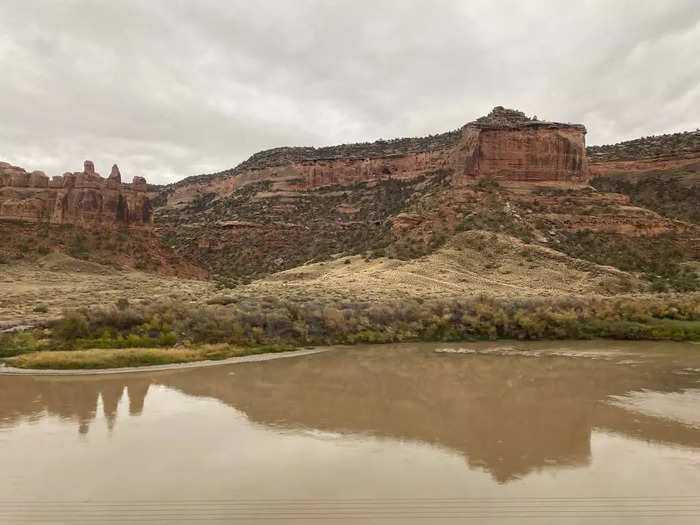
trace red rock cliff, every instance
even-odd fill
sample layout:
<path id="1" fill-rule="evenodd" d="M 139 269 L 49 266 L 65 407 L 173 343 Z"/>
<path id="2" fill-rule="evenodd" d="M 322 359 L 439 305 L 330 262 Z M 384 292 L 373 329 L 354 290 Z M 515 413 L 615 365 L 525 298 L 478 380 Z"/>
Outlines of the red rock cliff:
<path id="1" fill-rule="evenodd" d="M 174 205 L 191 200 L 201 194 L 214 193 L 220 196 L 232 193 L 248 183 L 265 180 L 272 182 L 271 191 L 301 191 L 334 185 L 344 185 L 388 179 L 413 179 L 424 173 L 446 168 L 453 172 L 455 185 L 461 185 L 482 177 L 490 177 L 505 181 L 528 183 L 555 183 L 559 185 L 579 185 L 586 182 L 588 175 L 585 151 L 585 129 L 583 125 L 548 122 L 528 118 L 523 113 L 498 106 L 488 115 L 451 132 L 420 138 L 411 138 L 318 148 L 278 148 L 258 153 L 231 170 L 214 174 L 188 178 L 170 188 L 168 203 Z"/>
<path id="2" fill-rule="evenodd" d="M 68 173 L 49 179 L 43 172 L 37 171 L 29 173 L 23 169 L 0 161 L 0 219 L 9 219 L 33 222 L 48 222 L 54 224 L 65 224 L 115 226 L 143 226 L 152 224 L 152 216 L 146 181 L 141 177 L 134 177 L 131 184 L 122 183 L 118 167 L 114 165 L 109 177 L 105 179 L 95 172 L 93 163 L 85 160 L 83 172 Z"/>
<path id="3" fill-rule="evenodd" d="M 488 177 L 504 181 L 549 181 L 578 183 L 586 180 L 587 174 L 585 144 L 585 128 L 581 125 L 556 123 L 530 119 L 518 111 L 496 107 L 489 115 L 466 125 L 454 161 L 455 172 L 462 181 L 480 177 Z"/>
<path id="4" fill-rule="evenodd" d="M 686 132 L 646 137 L 611 145 L 595 146 L 587 148 L 587 152 L 592 175 L 605 175 L 615 173 L 630 173 L 670 169 L 700 162 L 700 130 Z"/>

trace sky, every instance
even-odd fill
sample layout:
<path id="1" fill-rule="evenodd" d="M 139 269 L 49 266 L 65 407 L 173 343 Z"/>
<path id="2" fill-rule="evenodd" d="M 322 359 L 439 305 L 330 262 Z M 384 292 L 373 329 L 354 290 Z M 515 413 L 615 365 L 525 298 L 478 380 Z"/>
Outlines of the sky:
<path id="1" fill-rule="evenodd" d="M 542 119 L 586 124 L 588 144 L 603 144 L 700 127 L 700 2 L 696 0 L 508 1 L 448 0 L 255 0 L 108 0 L 2 0 L 0 12 L 0 160 L 52 175 L 81 170 L 84 158 L 94 160 L 97 171 L 108 175 L 112 163 L 118 163 L 125 181 L 138 174 L 153 183 L 169 183 L 187 176 L 229 169 L 259 150 L 282 146 L 316 146 L 433 134 L 455 129 L 502 104 Z"/>

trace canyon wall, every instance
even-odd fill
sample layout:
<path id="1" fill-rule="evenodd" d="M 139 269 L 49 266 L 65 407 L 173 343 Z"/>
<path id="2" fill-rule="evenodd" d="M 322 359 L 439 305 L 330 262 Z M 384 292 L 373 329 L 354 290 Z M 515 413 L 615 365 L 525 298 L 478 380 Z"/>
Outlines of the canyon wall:
<path id="1" fill-rule="evenodd" d="M 213 193 L 218 196 L 229 195 L 247 184 L 267 181 L 271 183 L 271 191 L 306 191 L 330 186 L 382 181 L 388 179 L 411 180 L 430 172 L 447 169 L 453 173 L 453 182 L 457 187 L 487 176 L 503 182 L 540 183 L 577 186 L 586 183 L 588 173 L 585 152 L 585 126 L 550 122 L 528 118 L 521 112 L 498 106 L 490 114 L 451 132 L 420 138 L 407 138 L 319 148 L 299 147 L 276 148 L 257 153 L 231 170 L 188 178 L 170 187 L 168 191 L 168 204 L 175 205 L 190 201 L 198 196 Z"/>
<path id="2" fill-rule="evenodd" d="M 431 253 L 463 231 L 497 232 L 540 244 L 599 263 L 642 267 L 658 274 L 656 253 L 690 253 L 696 236 L 693 226 L 634 203 L 624 192 L 600 192 L 589 186 L 590 171 L 585 142 L 586 129 L 582 125 L 542 121 L 499 106 L 487 115 L 451 132 L 433 136 L 318 148 L 277 148 L 257 153 L 235 168 L 217 173 L 191 177 L 165 188 L 156 200 L 156 231 L 163 241 L 187 259 L 235 283 L 345 253 L 412 259 Z M 606 154 L 605 162 L 629 160 Z"/>
<path id="3" fill-rule="evenodd" d="M 505 181 L 563 181 L 580 182 L 586 179 L 583 133 L 573 128 L 542 128 L 535 131 L 530 129 L 490 130 L 469 130 L 475 136 L 469 141 L 474 144 L 466 159 L 463 174 L 468 177 L 488 177 Z"/>
<path id="4" fill-rule="evenodd" d="M 670 169 L 700 162 L 700 130 L 694 131 L 646 137 L 610 145 L 587 147 L 587 154 L 592 174 L 596 176 L 617 173 L 634 173 Z"/>
<path id="5" fill-rule="evenodd" d="M 42 171 L 27 172 L 23 169 L 0 161 L 0 219 L 20 220 L 30 222 L 45 222 L 53 224 L 74 224 L 84 226 L 96 225 L 105 226 L 144 226 L 152 224 L 152 214 L 146 180 L 141 177 L 134 177 L 132 184 L 122 183 L 119 168 L 114 165 L 108 178 L 104 178 L 96 173 L 92 161 L 85 161 L 83 171 L 69 173 L 49 179 Z"/>

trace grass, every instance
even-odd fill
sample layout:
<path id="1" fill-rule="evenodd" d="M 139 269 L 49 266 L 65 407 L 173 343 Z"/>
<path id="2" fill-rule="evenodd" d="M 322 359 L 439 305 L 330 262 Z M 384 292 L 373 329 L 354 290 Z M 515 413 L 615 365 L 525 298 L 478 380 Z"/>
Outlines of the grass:
<path id="1" fill-rule="evenodd" d="M 97 349 L 62 351 L 41 351 L 21 355 L 11 360 L 11 365 L 18 368 L 35 369 L 67 370 L 76 369 L 102 369 L 183 363 L 206 360 L 219 360 L 256 354 L 289 351 L 295 348 L 288 346 L 274 346 L 244 347 L 225 344 L 215 344 L 189 348 L 139 348 L 117 349 Z"/>
<path id="2" fill-rule="evenodd" d="M 659 340 L 670 339 L 696 341 L 700 341 L 700 321 L 688 321 L 665 319 L 654 322 L 648 324 L 649 338 Z"/>

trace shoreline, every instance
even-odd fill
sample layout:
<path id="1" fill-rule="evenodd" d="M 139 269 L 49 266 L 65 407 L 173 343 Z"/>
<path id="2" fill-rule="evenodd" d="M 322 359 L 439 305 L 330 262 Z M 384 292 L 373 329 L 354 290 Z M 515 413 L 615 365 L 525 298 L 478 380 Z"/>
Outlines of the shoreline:
<path id="1" fill-rule="evenodd" d="M 206 360 L 134 367 L 128 367 L 97 369 L 38 369 L 20 368 L 8 366 L 0 366 L 0 375 L 44 376 L 61 375 L 69 376 L 76 375 L 102 375 L 160 371 L 206 367 L 247 362 L 263 361 L 309 355 L 326 352 L 337 348 L 333 346 L 278 352 L 272 352 L 235 357 L 219 360 Z"/>

